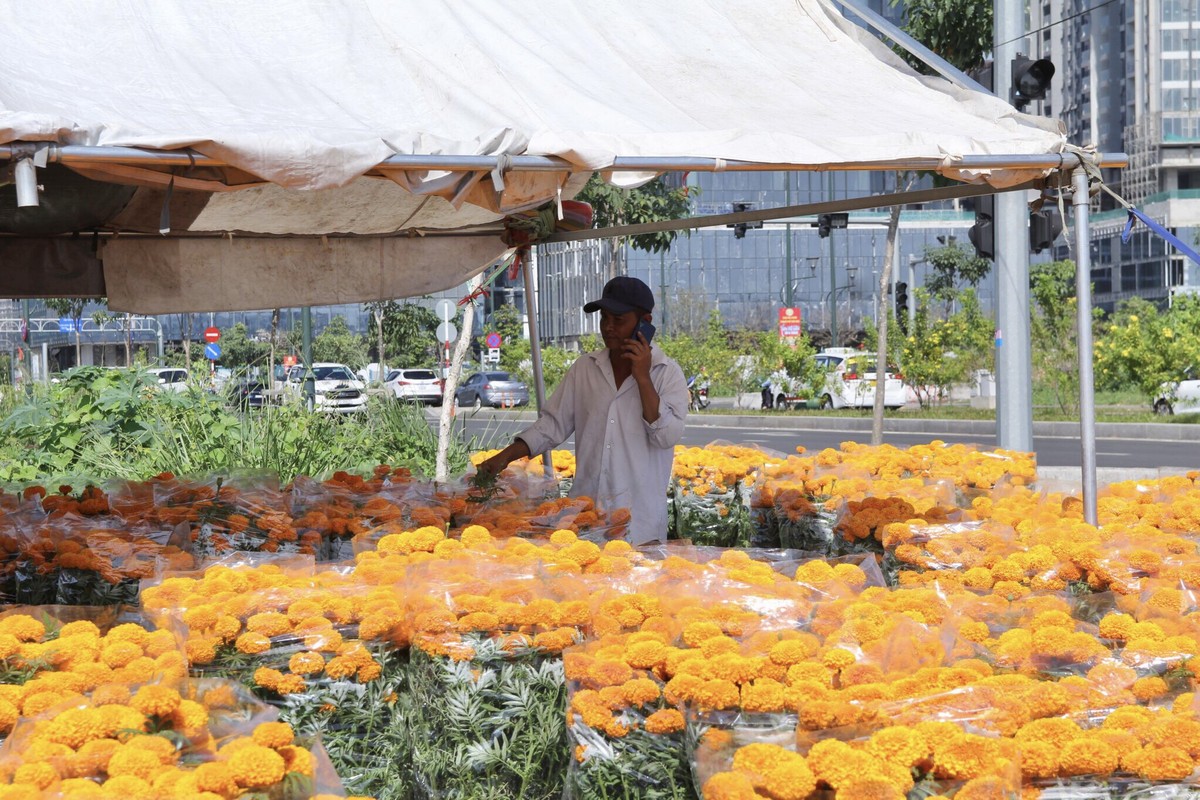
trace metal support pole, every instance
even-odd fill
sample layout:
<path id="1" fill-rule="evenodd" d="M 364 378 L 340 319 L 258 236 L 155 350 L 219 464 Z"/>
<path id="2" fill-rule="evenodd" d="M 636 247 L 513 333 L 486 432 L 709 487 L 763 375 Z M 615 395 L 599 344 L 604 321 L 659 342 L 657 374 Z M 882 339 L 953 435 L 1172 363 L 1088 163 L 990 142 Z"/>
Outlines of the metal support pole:
<path id="1" fill-rule="evenodd" d="M 523 271 L 531 352 L 531 357 L 535 389 L 535 397 L 539 418 L 545 403 L 545 389 L 540 341 L 538 332 L 536 291 L 534 271 L 536 264 L 531 248 L 530 258 L 523 265 Z M 547 451 L 542 454 L 545 475 L 549 477 L 555 476 L 551 452 Z"/>
<path id="2" fill-rule="evenodd" d="M 666 294 L 667 286 L 665 280 L 665 251 L 660 251 L 660 287 L 659 300 L 662 306 L 662 318 L 661 327 L 665 334 L 668 328 L 668 306 L 666 300 Z"/>
<path id="3" fill-rule="evenodd" d="M 304 401 L 310 412 L 315 408 L 315 378 L 312 367 L 312 324 L 311 307 L 306 306 L 301 309 L 302 335 L 302 355 L 305 365 L 303 384 L 303 395 Z"/>
<path id="4" fill-rule="evenodd" d="M 790 308 L 794 307 L 792 260 L 792 233 L 791 222 L 785 224 L 785 307 Z M 784 175 L 785 183 L 785 206 L 791 206 L 791 173 L 787 171 Z"/>
<path id="5" fill-rule="evenodd" d="M 32 358 L 31 347 L 33 340 L 33 334 L 29 326 L 29 315 L 30 301 L 27 299 L 22 299 L 22 310 L 24 326 L 26 333 L 26 340 L 23 344 L 23 352 L 24 354 L 22 368 L 23 376 L 23 387 L 26 391 L 30 390 L 33 378 L 32 371 Z"/>
<path id="6" fill-rule="evenodd" d="M 828 237 L 829 245 L 830 271 L 830 281 L 831 289 L 829 297 L 829 304 L 831 339 L 830 347 L 835 347 L 839 346 L 838 337 L 838 329 L 836 297 L 837 278 L 834 251 L 834 238 L 831 231 Z"/>
<path id="7" fill-rule="evenodd" d="M 1032 419 L 1032 383 L 1029 280 L 1028 209 L 1021 192 L 1000 193 L 995 200 L 995 265 L 997 284 L 996 324 L 1000 345 L 996 350 L 997 404 L 997 444 L 1003 448 L 1026 452 L 1033 450 Z M 1021 0 L 996 0 L 994 15 L 994 75 L 995 95 L 1007 101 L 1010 96 L 1012 60 L 1024 46 L 1025 29 L 1024 4 Z"/>
<path id="8" fill-rule="evenodd" d="M 1092 525 L 1098 525 L 1097 496 L 1097 476 L 1093 356 L 1089 210 L 1089 184 L 1086 170 L 1078 166 L 1073 172 L 1073 205 L 1076 240 L 1076 289 L 1078 336 L 1077 340 L 1080 387 L 1080 414 L 1083 504 L 1085 521 Z"/>

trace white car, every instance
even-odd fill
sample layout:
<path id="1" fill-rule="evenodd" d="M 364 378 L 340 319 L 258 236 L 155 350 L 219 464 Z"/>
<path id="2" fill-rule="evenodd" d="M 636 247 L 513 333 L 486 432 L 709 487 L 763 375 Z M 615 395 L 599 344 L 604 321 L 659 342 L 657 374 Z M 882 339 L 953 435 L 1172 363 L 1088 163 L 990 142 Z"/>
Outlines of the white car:
<path id="1" fill-rule="evenodd" d="M 441 405 L 443 398 L 443 383 L 432 369 L 398 369 L 389 371 L 384 386 L 398 399 L 408 401 L 420 402 L 431 405 Z"/>
<path id="2" fill-rule="evenodd" d="M 846 408 L 874 408 L 877 383 L 877 361 L 876 354 L 845 348 L 829 348 L 815 355 L 817 362 L 827 373 L 824 391 L 819 400 L 821 408 L 829 409 Z M 885 372 L 884 389 L 884 406 L 890 409 L 900 408 L 907 402 L 908 394 L 902 379 L 892 372 Z"/>
<path id="3" fill-rule="evenodd" d="M 354 375 L 353 371 L 346 365 L 328 362 L 319 362 L 312 365 L 312 370 L 315 381 L 315 410 L 343 414 L 366 412 L 367 398 L 364 383 Z M 286 388 L 289 395 L 296 398 L 302 398 L 304 381 L 306 371 L 303 365 L 297 365 L 288 370 Z"/>
<path id="4" fill-rule="evenodd" d="M 819 367 L 826 372 L 825 384 L 815 400 L 822 409 L 858 408 L 873 408 L 875 400 L 876 374 L 876 354 L 848 348 L 827 348 L 813 357 Z M 782 409 L 803 404 L 808 400 L 808 392 L 794 385 L 795 381 L 777 373 L 771 377 L 770 387 L 775 408 Z M 890 409 L 900 408 L 908 401 L 909 393 L 900 376 L 888 371 L 885 376 L 884 405 Z"/>
<path id="5" fill-rule="evenodd" d="M 1164 385 L 1160 391 L 1160 396 L 1154 401 L 1154 409 L 1156 413 L 1164 415 L 1178 413 L 1200 412 L 1200 375 L 1195 367 L 1189 367 L 1184 373 L 1181 380 L 1175 384 Z"/>
<path id="6" fill-rule="evenodd" d="M 187 391 L 189 374 L 186 368 L 152 368 L 147 371 L 157 379 L 158 386 L 165 390 L 181 393 Z"/>

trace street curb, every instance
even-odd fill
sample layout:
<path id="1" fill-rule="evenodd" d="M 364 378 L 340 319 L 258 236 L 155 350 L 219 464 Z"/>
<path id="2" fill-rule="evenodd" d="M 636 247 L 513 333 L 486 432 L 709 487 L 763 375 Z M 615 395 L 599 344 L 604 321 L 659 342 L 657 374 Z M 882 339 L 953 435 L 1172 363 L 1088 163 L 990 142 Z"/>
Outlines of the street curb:
<path id="1" fill-rule="evenodd" d="M 872 419 L 868 417 L 783 416 L 761 415 L 714 415 L 691 413 L 688 422 L 698 426 L 787 430 L 830 430 L 871 431 Z M 1098 438 L 1160 441 L 1200 441 L 1200 425 L 1156 423 L 1096 423 L 1096 434 Z M 959 434 L 995 438 L 996 422 L 989 420 L 959 420 L 907 419 L 885 416 L 884 431 L 896 433 L 927 433 L 934 437 L 940 434 Z M 1079 422 L 1033 422 L 1033 433 L 1036 437 L 1079 439 L 1080 433 Z M 511 411 L 484 410 L 464 413 L 477 418 L 533 422 L 537 415 L 533 410 Z"/>

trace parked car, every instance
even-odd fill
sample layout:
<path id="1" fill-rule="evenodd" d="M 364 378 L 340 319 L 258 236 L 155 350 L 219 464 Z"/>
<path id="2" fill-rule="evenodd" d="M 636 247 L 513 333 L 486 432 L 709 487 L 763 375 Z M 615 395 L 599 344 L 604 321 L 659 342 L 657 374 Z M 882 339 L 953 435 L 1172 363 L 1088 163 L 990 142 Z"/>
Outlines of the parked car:
<path id="1" fill-rule="evenodd" d="M 367 400 L 364 383 L 356 377 L 351 369 L 345 365 L 327 362 L 319 362 L 311 365 L 315 382 L 315 410 L 344 414 L 366 412 Z M 289 369 L 286 382 L 287 393 L 294 398 L 302 398 L 305 373 L 305 366 L 297 365 Z"/>
<path id="2" fill-rule="evenodd" d="M 801 393 L 789 393 L 780 381 L 773 383 L 771 387 L 775 402 L 775 408 L 784 409 L 813 399 L 822 409 L 859 408 L 873 408 L 875 400 L 877 359 L 875 353 L 861 351 L 850 348 L 828 348 L 813 356 L 816 363 L 826 374 L 824 385 L 816 397 L 810 398 Z M 901 376 L 888 370 L 885 374 L 884 405 L 890 409 L 900 408 L 907 402 L 909 394 Z"/>
<path id="3" fill-rule="evenodd" d="M 184 368 L 153 368 L 147 371 L 155 377 L 160 387 L 165 390 L 177 392 L 185 392 L 188 387 L 189 372 Z"/>
<path id="4" fill-rule="evenodd" d="M 432 369 L 396 369 L 389 372 L 385 381 L 385 386 L 397 399 L 415 401 L 433 405 L 441 405 L 443 396 L 443 382 Z"/>
<path id="5" fill-rule="evenodd" d="M 529 404 L 529 393 L 526 385 L 515 379 L 507 372 L 478 372 L 473 374 L 457 389 L 455 398 L 458 405 L 471 406 L 477 409 L 485 405 L 498 407 L 523 406 Z"/>
<path id="6" fill-rule="evenodd" d="M 273 402 L 265 384 L 257 380 L 251 379 L 243 379 L 229 384 L 228 395 L 231 404 L 245 410 L 263 408 Z"/>
<path id="7" fill-rule="evenodd" d="M 1160 390 L 1160 394 L 1154 403 L 1154 409 L 1156 413 L 1164 415 L 1178 413 L 1200 412 L 1200 370 L 1193 366 L 1187 368 L 1178 383 L 1165 385 Z"/>

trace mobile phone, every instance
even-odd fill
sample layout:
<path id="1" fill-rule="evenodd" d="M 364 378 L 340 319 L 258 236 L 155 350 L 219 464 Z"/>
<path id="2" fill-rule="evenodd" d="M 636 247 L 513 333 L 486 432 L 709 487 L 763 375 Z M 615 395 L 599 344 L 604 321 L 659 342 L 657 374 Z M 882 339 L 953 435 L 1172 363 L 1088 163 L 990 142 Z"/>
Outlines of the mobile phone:
<path id="1" fill-rule="evenodd" d="M 641 334 L 647 344 L 650 344 L 657 329 L 649 322 L 641 320 L 635 329 L 633 338 L 636 340 L 638 334 Z"/>
<path id="2" fill-rule="evenodd" d="M 636 342 L 638 333 L 641 333 L 647 344 L 653 341 L 655 328 L 644 319 L 638 322 L 634 330 L 634 336 L 630 337 Z"/>

